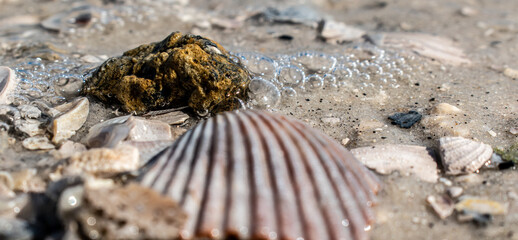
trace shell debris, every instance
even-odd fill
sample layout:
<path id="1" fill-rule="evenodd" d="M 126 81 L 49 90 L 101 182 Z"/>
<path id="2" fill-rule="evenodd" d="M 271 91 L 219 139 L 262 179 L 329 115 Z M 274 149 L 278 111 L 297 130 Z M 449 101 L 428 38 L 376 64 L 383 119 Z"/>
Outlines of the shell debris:
<path id="1" fill-rule="evenodd" d="M 389 174 L 394 171 L 398 171 L 403 175 L 412 175 L 426 182 L 437 182 L 438 174 L 437 165 L 430 150 L 423 146 L 403 145 L 377 145 L 375 146 L 363 147 L 352 149 L 351 152 L 357 159 L 369 168 L 376 170 L 376 172 L 383 174 Z"/>
<path id="2" fill-rule="evenodd" d="M 376 202 L 375 193 L 381 188 L 376 176 L 355 159 L 352 154 L 332 139 L 298 121 L 284 116 L 253 110 L 235 112 L 227 112 L 220 114 L 201 123 L 177 139 L 174 144 L 152 159 L 139 178 L 142 185 L 162 193 L 179 203 L 189 217 L 185 225 L 181 230 L 181 237 L 186 239 L 199 238 L 224 239 L 230 237 L 242 239 L 269 239 L 273 236 L 279 239 L 335 239 L 368 239 L 366 230 L 375 218 L 370 206 Z"/>
<path id="3" fill-rule="evenodd" d="M 68 103 L 55 107 L 55 109 L 61 112 L 52 122 L 52 128 L 53 137 L 52 141 L 57 144 L 69 138 L 75 134 L 77 130 L 81 128 L 85 122 L 89 113 L 89 100 L 85 97 L 81 97 L 72 102 Z"/>
<path id="4" fill-rule="evenodd" d="M 445 168 L 446 174 L 453 175 L 472 173 L 476 171 L 481 167 L 491 158 L 493 151 L 489 145 L 460 137 L 442 137 L 440 140 L 440 150 L 442 162 Z"/>

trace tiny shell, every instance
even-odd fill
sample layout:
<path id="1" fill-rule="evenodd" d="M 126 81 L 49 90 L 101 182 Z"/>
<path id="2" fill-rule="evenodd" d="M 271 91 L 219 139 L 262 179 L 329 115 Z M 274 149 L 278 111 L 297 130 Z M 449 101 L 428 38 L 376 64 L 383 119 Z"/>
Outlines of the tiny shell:
<path id="1" fill-rule="evenodd" d="M 181 238 L 242 239 L 368 239 L 366 230 L 375 218 L 370 208 L 375 201 L 375 194 L 380 187 L 376 176 L 359 163 L 350 152 L 329 137 L 305 125 L 301 122 L 287 117 L 265 112 L 249 110 L 238 112 L 227 112 L 209 119 L 187 132 L 168 148 L 151 160 L 140 177 L 141 184 L 160 192 L 178 202 L 190 217 L 181 232 Z"/>
<path id="2" fill-rule="evenodd" d="M 53 149 L 55 148 L 53 144 L 51 143 L 50 142 L 48 138 L 40 136 L 35 136 L 37 137 L 30 137 L 25 139 L 22 143 L 23 147 L 30 150 L 48 150 Z"/>
<path id="3" fill-rule="evenodd" d="M 13 70 L 9 68 L 4 66 L 0 66 L 0 104 L 10 104 L 11 102 L 9 98 L 11 93 L 13 92 L 18 82 L 18 80 Z"/>
<path id="4" fill-rule="evenodd" d="M 87 118 L 89 111 L 89 100 L 85 97 L 76 99 L 74 102 L 64 104 L 54 108 L 63 114 L 57 116 L 53 121 L 52 124 L 53 139 L 51 140 L 55 143 L 58 143 L 69 138 L 75 134 L 78 129 L 80 129 L 85 122 Z"/>
<path id="5" fill-rule="evenodd" d="M 329 20 L 321 23 L 319 27 L 320 29 L 320 37 L 326 40 L 326 42 L 334 44 L 340 44 L 340 43 L 353 41 L 361 38 L 366 33 L 364 30 L 347 25 L 341 22 L 337 22 Z"/>
<path id="6" fill-rule="evenodd" d="M 445 219 L 446 218 L 452 214 L 455 208 L 454 201 L 447 196 L 441 195 L 443 196 L 435 196 L 431 195 L 427 197 L 427 201 L 441 219 Z"/>
<path id="7" fill-rule="evenodd" d="M 362 147 L 360 148 L 352 149 L 351 152 L 357 159 L 371 169 L 375 169 L 378 173 L 385 174 L 389 174 L 395 170 L 399 171 L 402 175 L 407 175 L 411 174 L 424 181 L 431 182 L 436 182 L 438 178 L 437 165 L 432 154 L 430 152 L 426 147 L 409 145 L 379 145 L 377 146 Z"/>
<path id="8" fill-rule="evenodd" d="M 440 148 L 443 165 L 447 174 L 452 175 L 456 175 L 475 172 L 487 162 L 491 158 L 493 151 L 491 146 L 460 137 L 442 137 L 440 140 Z"/>

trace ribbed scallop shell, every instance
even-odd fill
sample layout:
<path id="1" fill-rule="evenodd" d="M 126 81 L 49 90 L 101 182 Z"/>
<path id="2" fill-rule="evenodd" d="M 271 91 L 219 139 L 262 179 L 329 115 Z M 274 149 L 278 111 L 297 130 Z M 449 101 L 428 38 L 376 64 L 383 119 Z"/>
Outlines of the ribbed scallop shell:
<path id="1" fill-rule="evenodd" d="M 181 233 L 183 239 L 200 238 L 223 239 L 228 238 L 251 239 L 306 239 L 314 240 L 337 239 L 368 239 L 366 230 L 373 219 L 373 214 L 370 208 L 375 200 L 375 194 L 379 188 L 379 182 L 375 176 L 355 159 L 351 153 L 330 138 L 296 120 L 266 112 L 248 110 L 239 112 L 229 112 L 218 115 L 200 124 L 186 133 L 171 146 L 155 157 L 140 178 L 141 184 L 154 189 L 170 197 L 180 203 L 189 217 Z"/>

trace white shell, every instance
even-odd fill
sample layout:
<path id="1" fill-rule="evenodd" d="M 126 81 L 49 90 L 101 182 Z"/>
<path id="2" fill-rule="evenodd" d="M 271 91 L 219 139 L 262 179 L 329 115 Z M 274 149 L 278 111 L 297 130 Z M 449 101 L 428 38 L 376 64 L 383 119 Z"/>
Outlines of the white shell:
<path id="1" fill-rule="evenodd" d="M 55 118 L 52 123 L 53 142 L 58 143 L 69 138 L 75 134 L 78 129 L 80 129 L 85 122 L 89 113 L 89 102 L 86 97 L 82 97 L 70 103 L 67 103 L 54 108 L 62 113 Z"/>
<path id="2" fill-rule="evenodd" d="M 461 48 L 456 47 L 453 41 L 443 37 L 420 33 L 381 33 L 379 34 L 374 34 L 370 35 L 370 39 L 377 45 L 387 47 L 399 48 L 411 51 L 425 57 L 436 60 L 440 62 L 456 66 L 464 64 L 468 65 L 472 62 L 467 58 Z"/>
<path id="3" fill-rule="evenodd" d="M 0 66 L 0 104 L 10 104 L 11 102 L 9 98 L 11 93 L 13 92 L 18 82 L 18 80 L 13 70 L 9 68 L 4 66 Z"/>
<path id="4" fill-rule="evenodd" d="M 376 177 L 356 160 L 352 154 L 329 137 L 297 121 L 287 117 L 265 112 L 248 110 L 240 112 L 227 112 L 211 118 L 188 131 L 171 146 L 152 159 L 140 178 L 140 183 L 170 197 L 181 205 L 189 217 L 181 232 L 181 239 L 201 238 L 222 239 L 230 238 L 252 239 L 368 239 L 366 229 L 374 218 L 370 208 L 375 200 L 375 194 L 379 188 L 379 183 Z"/>
<path id="5" fill-rule="evenodd" d="M 491 146 L 460 137 L 442 137 L 440 140 L 440 148 L 443 165 L 447 174 L 452 175 L 456 175 L 475 172 L 487 161 L 490 159 L 493 152 Z"/>
<path id="6" fill-rule="evenodd" d="M 34 137 L 30 137 L 23 140 L 22 144 L 26 149 L 33 150 L 48 150 L 53 149 L 55 148 L 53 144 L 48 140 L 48 138 L 41 136 L 36 136 Z"/>
<path id="7" fill-rule="evenodd" d="M 409 145 L 379 145 L 375 146 L 363 147 L 360 148 L 352 149 L 351 152 L 357 159 L 371 169 L 375 169 L 378 173 L 385 174 L 389 174 L 395 170 L 399 171 L 402 175 L 407 175 L 412 174 L 424 181 L 431 182 L 436 182 L 438 178 L 437 165 L 432 155 L 426 147 Z"/>

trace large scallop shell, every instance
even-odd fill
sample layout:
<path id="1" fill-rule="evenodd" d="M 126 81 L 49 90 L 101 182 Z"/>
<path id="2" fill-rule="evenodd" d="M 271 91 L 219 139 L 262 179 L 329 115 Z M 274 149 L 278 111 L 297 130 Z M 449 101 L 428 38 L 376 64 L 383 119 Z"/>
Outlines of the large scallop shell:
<path id="1" fill-rule="evenodd" d="M 223 239 L 229 238 L 251 239 L 367 239 L 367 230 L 373 219 L 373 214 L 370 208 L 375 200 L 375 194 L 379 188 L 379 183 L 375 175 L 358 162 L 351 153 L 329 137 L 297 121 L 286 117 L 266 112 L 248 110 L 240 112 L 228 112 L 207 120 L 186 133 L 171 146 L 152 159 L 140 178 L 141 184 L 156 190 L 180 203 L 189 217 L 181 232 L 181 239 L 200 238 Z"/>

